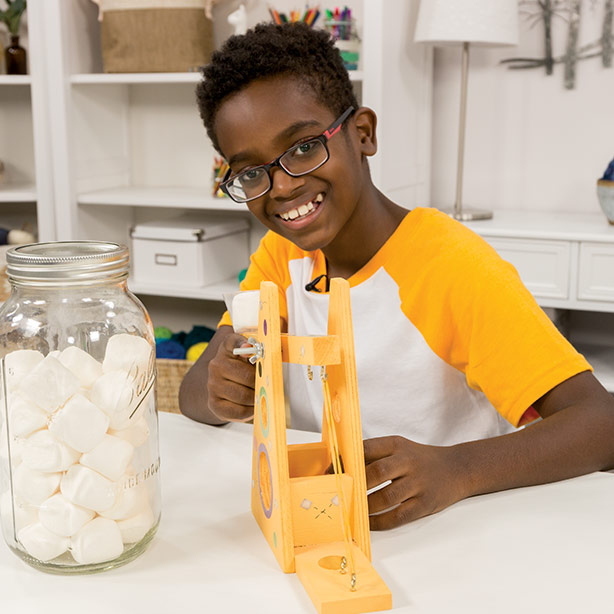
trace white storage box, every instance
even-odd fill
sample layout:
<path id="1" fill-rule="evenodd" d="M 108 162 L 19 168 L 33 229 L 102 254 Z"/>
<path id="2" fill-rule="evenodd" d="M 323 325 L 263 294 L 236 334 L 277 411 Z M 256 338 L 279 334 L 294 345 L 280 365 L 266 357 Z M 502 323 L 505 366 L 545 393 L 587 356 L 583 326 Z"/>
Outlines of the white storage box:
<path id="1" fill-rule="evenodd" d="M 208 222 L 187 217 L 155 222 L 149 222 L 137 225 L 131 229 L 132 249 L 131 255 L 133 279 L 137 282 L 173 286 L 203 287 L 236 277 L 239 271 L 249 265 L 248 239 L 249 223 L 244 219 L 218 219 Z"/>

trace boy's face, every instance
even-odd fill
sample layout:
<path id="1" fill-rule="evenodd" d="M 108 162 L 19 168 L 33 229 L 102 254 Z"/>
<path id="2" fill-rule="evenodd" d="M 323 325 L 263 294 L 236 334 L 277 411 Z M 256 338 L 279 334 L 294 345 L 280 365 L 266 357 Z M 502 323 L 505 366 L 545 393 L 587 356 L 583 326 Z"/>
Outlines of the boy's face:
<path id="1" fill-rule="evenodd" d="M 321 167 L 303 176 L 293 178 L 277 166 L 270 170 L 272 188 L 267 194 L 246 203 L 253 215 L 267 227 L 306 250 L 324 249 L 332 243 L 356 210 L 363 183 L 366 166 L 362 159 L 361 139 L 354 125 L 354 117 L 350 117 L 343 126 L 327 143 L 330 154 L 328 161 Z M 214 126 L 219 145 L 231 168 L 232 175 L 256 166 L 269 163 L 290 148 L 301 142 L 321 135 L 337 118 L 330 109 L 317 102 L 312 91 L 295 79 L 284 77 L 257 80 L 224 102 L 217 113 Z"/>

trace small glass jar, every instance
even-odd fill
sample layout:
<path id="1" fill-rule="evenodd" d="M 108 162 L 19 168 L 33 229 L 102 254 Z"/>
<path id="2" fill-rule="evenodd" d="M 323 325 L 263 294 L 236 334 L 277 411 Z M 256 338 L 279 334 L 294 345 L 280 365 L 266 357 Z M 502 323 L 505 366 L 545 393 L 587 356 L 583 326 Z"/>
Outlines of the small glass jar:
<path id="1" fill-rule="evenodd" d="M 107 242 L 74 241 L 32 244 L 11 248 L 7 253 L 7 270 L 12 292 L 0 310 L 0 518 L 5 539 L 12 551 L 35 568 L 54 573 L 89 573 L 117 567 L 141 555 L 157 530 L 160 514 L 158 425 L 155 401 L 155 344 L 152 323 L 141 302 L 127 290 L 129 256 L 127 247 Z"/>

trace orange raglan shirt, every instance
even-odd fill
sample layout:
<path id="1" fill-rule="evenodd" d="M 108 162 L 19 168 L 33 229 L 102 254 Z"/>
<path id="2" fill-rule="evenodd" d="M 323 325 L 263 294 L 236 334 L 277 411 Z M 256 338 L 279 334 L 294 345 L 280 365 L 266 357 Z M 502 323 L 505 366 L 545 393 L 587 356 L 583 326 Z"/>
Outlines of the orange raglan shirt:
<path id="1" fill-rule="evenodd" d="M 503 260 L 483 239 L 445 214 L 430 208 L 417 208 L 409 212 L 390 238 L 364 267 L 349 278 L 354 332 L 359 396 L 364 438 L 399 434 L 423 444 L 448 445 L 512 432 L 531 403 L 567 378 L 592 368 L 559 332 L 522 283 L 514 267 Z M 327 270 L 323 252 L 306 252 L 275 233 L 269 231 L 254 254 L 241 290 L 258 289 L 262 280 L 274 281 L 280 288 L 280 309 L 291 335 L 326 335 L 328 295 L 305 290 L 305 285 Z M 319 378 L 308 379 L 305 365 L 285 365 L 285 394 L 290 397 L 291 427 L 306 430 L 321 430 L 322 394 Z M 219 324 L 231 324 L 227 312 Z"/>

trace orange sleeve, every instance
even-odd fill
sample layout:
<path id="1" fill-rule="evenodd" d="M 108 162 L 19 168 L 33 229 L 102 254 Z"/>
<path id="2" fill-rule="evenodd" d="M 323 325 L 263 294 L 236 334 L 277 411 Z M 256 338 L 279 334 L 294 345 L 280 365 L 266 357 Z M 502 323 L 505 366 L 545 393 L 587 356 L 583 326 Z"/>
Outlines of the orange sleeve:
<path id="1" fill-rule="evenodd" d="M 470 387 L 483 392 L 503 417 L 516 427 L 527 409 L 538 399 L 561 382 L 578 373 L 592 369 L 589 364 L 560 333 L 523 284 L 513 266 L 499 257 L 496 251 L 477 235 L 445 214 L 427 214 L 421 221 L 412 238 L 411 283 L 399 284 L 403 311 L 420 331 L 433 351 L 449 364 L 463 372 Z M 393 275 L 409 278 L 410 273 L 400 269 Z"/>

